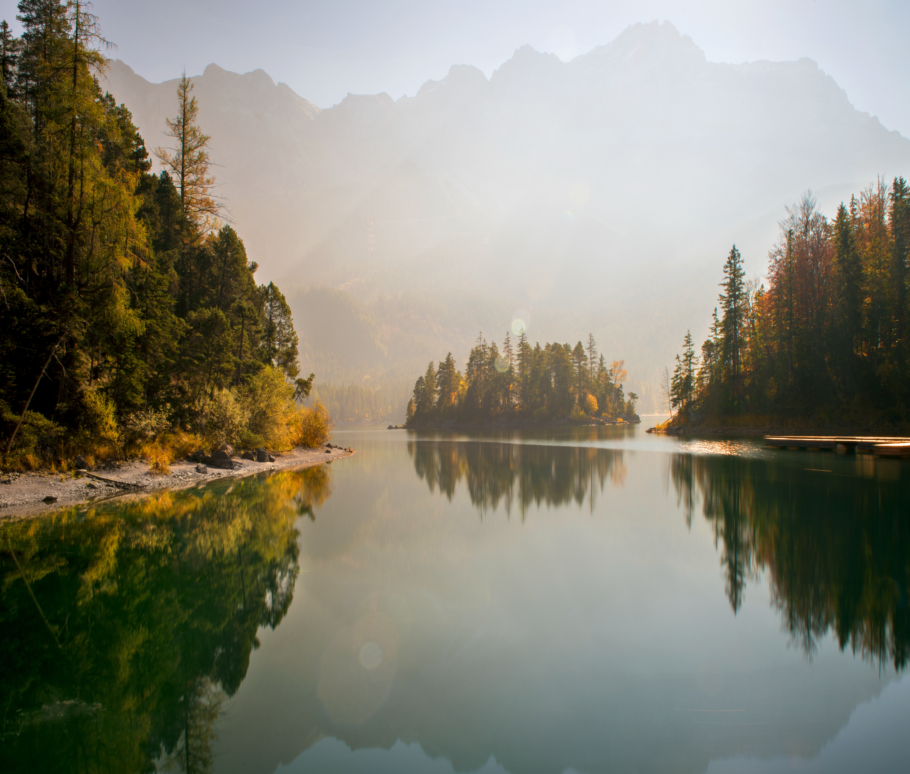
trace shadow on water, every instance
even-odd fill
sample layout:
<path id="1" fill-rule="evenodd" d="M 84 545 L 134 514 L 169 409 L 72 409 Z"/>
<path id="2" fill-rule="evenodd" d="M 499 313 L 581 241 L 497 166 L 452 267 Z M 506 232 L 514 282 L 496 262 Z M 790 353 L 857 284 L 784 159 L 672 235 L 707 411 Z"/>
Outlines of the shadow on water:
<path id="1" fill-rule="evenodd" d="M 259 627 L 276 628 L 289 610 L 299 569 L 296 521 L 302 516 L 312 518 L 331 492 L 328 470 L 321 467 L 159 495 L 134 502 L 95 509 L 82 507 L 0 527 L 0 719 L 0 770 L 7 772 L 152 772 L 158 766 L 185 772 L 209 771 L 212 766 L 215 729 L 223 701 L 237 691 L 246 674 Z"/>
<path id="2" fill-rule="evenodd" d="M 833 631 L 840 646 L 879 664 L 890 661 L 898 671 L 906 668 L 910 654 L 910 562 L 910 489 L 906 482 L 907 467 L 898 461 L 857 457 L 855 461 L 835 458 L 824 471 L 731 457 L 701 457 L 679 454 L 670 456 L 669 473 L 681 508 L 689 525 L 699 504 L 714 533 L 726 579 L 726 592 L 734 612 L 740 611 L 748 583 L 767 572 L 774 606 L 779 611 L 784 628 L 810 659 L 816 653 L 819 640 Z"/>

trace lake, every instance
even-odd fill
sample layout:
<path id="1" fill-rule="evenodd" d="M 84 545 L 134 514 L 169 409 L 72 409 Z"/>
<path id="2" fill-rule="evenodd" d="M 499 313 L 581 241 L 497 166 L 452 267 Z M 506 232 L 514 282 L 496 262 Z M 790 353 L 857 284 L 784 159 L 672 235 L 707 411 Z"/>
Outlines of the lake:
<path id="1" fill-rule="evenodd" d="M 316 469 L 283 472 L 134 500 L 86 506 L 0 527 L 0 772 L 98 772 L 205 771 L 242 774 L 322 772 L 785 772 L 890 772 L 910 769 L 910 604 L 910 463 L 862 456 L 771 450 L 752 440 L 690 441 L 644 434 L 644 425 L 476 434 L 420 434 L 372 429 L 336 431 L 334 442 L 357 449 L 355 457 Z"/>

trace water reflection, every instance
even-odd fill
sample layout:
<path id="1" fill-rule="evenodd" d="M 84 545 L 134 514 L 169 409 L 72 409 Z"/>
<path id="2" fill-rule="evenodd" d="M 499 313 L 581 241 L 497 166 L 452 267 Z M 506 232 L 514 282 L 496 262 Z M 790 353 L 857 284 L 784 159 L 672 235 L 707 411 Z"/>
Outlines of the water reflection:
<path id="1" fill-rule="evenodd" d="M 6 772 L 105 771 L 154 772 L 156 765 L 177 771 L 195 772 L 211 770 L 216 726 L 224 700 L 236 692 L 246 674 L 260 627 L 276 628 L 289 609 L 299 571 L 296 520 L 303 515 L 312 518 L 331 492 L 327 469 L 318 468 L 173 493 L 97 510 L 78 508 L 0 528 L 0 695 L 3 699 L 0 745 L 0 770 Z"/>
<path id="2" fill-rule="evenodd" d="M 871 662 L 891 662 L 898 671 L 907 666 L 910 649 L 910 565 L 906 559 L 910 554 L 910 487 L 900 478 L 908 472 L 899 462 L 862 456 L 852 461 L 830 457 L 812 468 L 733 458 L 672 455 L 668 471 L 689 524 L 700 500 L 703 517 L 711 524 L 721 555 L 728 598 L 735 613 L 741 608 L 748 582 L 767 572 L 774 602 L 786 630 L 810 658 L 817 650 L 819 640 L 833 631 L 842 650 L 849 648 Z"/>
<path id="3" fill-rule="evenodd" d="M 431 492 L 439 491 L 451 501 L 459 484 L 465 482 L 472 504 L 483 512 L 497 510 L 501 503 L 508 515 L 517 506 L 523 519 L 529 506 L 560 506 L 572 503 L 594 508 L 598 495 L 602 494 L 608 480 L 614 485 L 622 486 L 627 475 L 622 451 L 586 447 L 552 446 L 525 444 L 452 441 L 431 441 L 409 440 L 408 447 L 417 475 L 425 481 Z"/>

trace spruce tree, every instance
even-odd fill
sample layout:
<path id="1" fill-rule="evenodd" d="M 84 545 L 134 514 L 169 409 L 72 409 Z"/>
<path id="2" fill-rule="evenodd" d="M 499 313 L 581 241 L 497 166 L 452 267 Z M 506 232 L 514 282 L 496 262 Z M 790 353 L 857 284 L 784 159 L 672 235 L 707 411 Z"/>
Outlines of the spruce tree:
<path id="1" fill-rule="evenodd" d="M 734 244 L 729 253 L 723 269 L 725 278 L 721 286 L 723 290 L 719 297 L 719 305 L 722 310 L 721 327 L 724 364 L 729 374 L 728 380 L 734 402 L 738 398 L 740 386 L 740 372 L 742 353 L 742 337 L 746 314 L 746 300 L 745 275 L 740 253 Z"/>

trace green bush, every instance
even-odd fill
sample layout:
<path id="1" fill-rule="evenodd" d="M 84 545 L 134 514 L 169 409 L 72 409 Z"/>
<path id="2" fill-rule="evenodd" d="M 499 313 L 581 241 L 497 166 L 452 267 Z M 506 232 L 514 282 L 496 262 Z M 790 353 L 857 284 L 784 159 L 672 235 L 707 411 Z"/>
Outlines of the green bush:
<path id="1" fill-rule="evenodd" d="M 34 468 L 39 466 L 49 450 L 52 459 L 64 436 L 65 429 L 37 412 L 27 411 L 17 433 L 8 458 L 3 462 L 6 467 L 23 468 Z M 6 402 L 0 400 L 0 453 L 5 450 L 11 436 L 15 429 L 20 417 L 17 413 L 13 412 Z"/>

